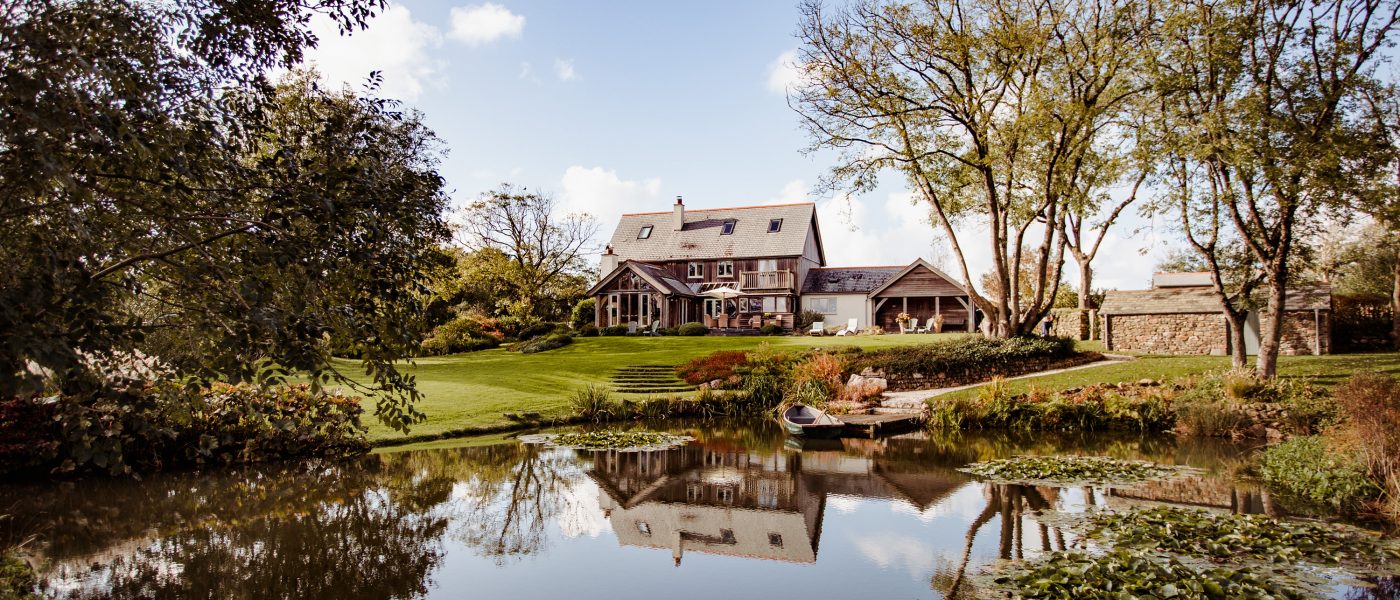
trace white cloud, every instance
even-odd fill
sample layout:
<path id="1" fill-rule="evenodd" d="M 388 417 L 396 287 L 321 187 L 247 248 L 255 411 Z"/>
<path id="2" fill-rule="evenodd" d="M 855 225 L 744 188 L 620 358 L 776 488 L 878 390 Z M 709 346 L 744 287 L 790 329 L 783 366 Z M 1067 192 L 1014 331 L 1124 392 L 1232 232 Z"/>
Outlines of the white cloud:
<path id="1" fill-rule="evenodd" d="M 807 186 L 803 180 L 798 179 L 787 182 L 782 189 L 777 197 L 773 198 L 771 203 L 780 204 L 797 203 L 811 201 L 811 193 Z"/>
<path id="2" fill-rule="evenodd" d="M 467 7 L 455 7 L 451 9 L 450 14 L 452 25 L 451 37 L 470 46 L 484 45 L 506 37 L 519 37 L 522 33 L 526 20 L 524 16 L 515 14 L 505 7 L 498 4 L 488 2 L 483 4 Z"/>
<path id="3" fill-rule="evenodd" d="M 768 66 L 767 88 L 772 92 L 779 94 L 786 94 L 788 90 L 798 85 L 802 76 L 801 70 L 797 61 L 797 52 L 795 48 L 782 53 Z"/>
<path id="4" fill-rule="evenodd" d="M 441 85 L 440 74 L 443 64 L 429 56 L 429 51 L 441 45 L 443 35 L 433 26 L 415 20 L 407 7 L 391 3 L 382 13 L 371 20 L 366 29 L 342 37 L 336 24 L 331 19 L 319 15 L 313 18 L 310 28 L 319 39 L 318 47 L 308 52 L 306 63 L 316 67 L 326 82 L 336 85 L 347 85 L 359 92 L 372 71 L 380 71 L 383 79 L 378 95 L 412 102 L 417 99 L 425 87 Z"/>
<path id="5" fill-rule="evenodd" d="M 577 79 L 578 76 L 574 67 L 573 60 L 557 59 L 555 62 L 555 71 L 556 75 L 560 81 L 571 81 Z"/>
<path id="6" fill-rule="evenodd" d="M 518 77 L 523 80 L 538 84 L 542 81 L 535 75 L 532 64 L 527 61 L 521 63 L 521 68 Z"/>
<path id="7" fill-rule="evenodd" d="M 865 558 L 883 569 L 902 568 L 915 579 L 926 579 L 933 570 L 938 553 L 929 545 L 923 541 L 909 536 L 890 532 L 890 533 L 866 535 L 853 540 L 856 548 Z"/>
<path id="8" fill-rule="evenodd" d="M 658 211 L 669 210 L 670 206 L 662 197 L 660 179 L 628 180 L 620 178 L 615 171 L 599 167 L 569 166 L 560 182 L 559 207 L 567 212 L 589 213 L 599 220 L 600 227 L 597 240 L 600 244 L 610 238 L 623 213 Z"/>

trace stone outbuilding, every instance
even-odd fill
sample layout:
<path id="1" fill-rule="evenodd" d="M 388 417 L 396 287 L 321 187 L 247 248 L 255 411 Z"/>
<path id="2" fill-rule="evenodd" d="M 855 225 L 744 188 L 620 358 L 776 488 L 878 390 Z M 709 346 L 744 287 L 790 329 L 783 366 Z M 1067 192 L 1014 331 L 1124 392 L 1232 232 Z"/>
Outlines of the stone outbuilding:
<path id="1" fill-rule="evenodd" d="M 1152 290 L 1107 291 L 1099 312 L 1105 345 L 1108 350 L 1132 351 L 1165 354 L 1229 354 L 1231 350 L 1228 323 L 1210 284 L 1209 275 L 1204 273 L 1158 273 L 1154 277 Z M 1329 286 L 1296 286 L 1285 299 L 1284 327 L 1279 352 L 1285 355 L 1327 354 L 1331 351 L 1331 296 Z M 1245 345 L 1247 354 L 1257 354 L 1260 336 L 1259 312 L 1251 310 L 1245 322 Z"/>

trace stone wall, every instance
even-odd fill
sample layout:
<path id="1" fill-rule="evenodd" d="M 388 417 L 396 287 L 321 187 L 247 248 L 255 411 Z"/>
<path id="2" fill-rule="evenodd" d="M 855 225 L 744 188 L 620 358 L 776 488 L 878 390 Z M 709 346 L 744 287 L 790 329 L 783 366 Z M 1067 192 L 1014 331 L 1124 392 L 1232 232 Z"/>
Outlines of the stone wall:
<path id="1" fill-rule="evenodd" d="M 1285 313 L 1282 334 L 1280 338 L 1280 355 L 1314 355 L 1314 346 L 1320 341 L 1320 354 L 1330 354 L 1331 344 L 1331 311 L 1321 311 L 1316 315 L 1311 311 L 1294 311 Z M 1315 336 L 1316 324 L 1320 324 L 1321 336 Z"/>
<path id="2" fill-rule="evenodd" d="M 1228 344 L 1228 325 L 1221 314 L 1155 314 L 1151 315 L 1104 315 L 1104 338 L 1108 350 L 1136 351 L 1160 354 L 1227 354 Z"/>
<path id="3" fill-rule="evenodd" d="M 1067 309 L 1052 309 L 1055 320 L 1050 334 L 1056 336 L 1079 340 L 1099 339 L 1099 333 L 1093 325 L 1097 319 L 1097 311 L 1093 310 Z"/>
<path id="4" fill-rule="evenodd" d="M 1119 315 L 1105 315 L 1102 320 L 1107 349 L 1165 354 L 1228 354 L 1229 344 L 1228 324 L 1222 315 L 1213 313 L 1191 314 Z M 1286 314 L 1280 342 L 1280 355 L 1312 355 L 1316 337 L 1313 311 L 1293 311 Z M 1330 353 L 1331 320 L 1329 311 L 1322 311 L 1317 316 L 1321 326 L 1321 354 Z"/>

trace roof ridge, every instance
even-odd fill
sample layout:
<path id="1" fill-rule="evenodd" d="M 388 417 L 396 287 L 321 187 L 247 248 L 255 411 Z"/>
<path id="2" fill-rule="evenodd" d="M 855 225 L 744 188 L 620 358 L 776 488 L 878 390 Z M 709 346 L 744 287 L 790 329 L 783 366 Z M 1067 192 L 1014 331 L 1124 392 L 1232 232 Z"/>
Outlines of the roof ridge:
<path id="1" fill-rule="evenodd" d="M 816 202 L 798 202 L 792 203 L 725 207 L 686 209 L 686 213 L 697 212 L 758 209 L 782 207 L 801 206 L 816 206 Z M 644 212 L 632 213 L 622 213 L 622 216 L 641 216 L 652 215 L 673 214 L 673 210 L 669 211 Z"/>
<path id="2" fill-rule="evenodd" d="M 909 265 L 859 265 L 857 266 L 827 267 L 815 267 L 810 270 L 838 270 L 861 269 L 886 268 L 901 269 Z"/>

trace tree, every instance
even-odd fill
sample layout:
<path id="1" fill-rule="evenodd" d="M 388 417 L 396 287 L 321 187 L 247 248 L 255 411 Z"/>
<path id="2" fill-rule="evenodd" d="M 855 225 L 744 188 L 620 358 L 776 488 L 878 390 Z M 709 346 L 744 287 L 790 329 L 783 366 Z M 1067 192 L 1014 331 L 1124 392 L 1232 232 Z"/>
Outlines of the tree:
<path id="1" fill-rule="evenodd" d="M 400 111 L 390 102 L 321 90 L 303 73 L 276 87 L 266 82 L 271 67 L 293 67 L 315 39 L 307 27 L 311 14 L 329 15 L 347 29 L 361 26 L 380 4 L 377 0 L 137 3 L 114 0 L 16 0 L 0 23 L 0 223 L 0 249 L 0 394 L 32 393 L 48 385 L 70 394 L 99 394 L 117 383 L 97 365 L 156 348 L 178 378 L 276 381 L 292 370 L 308 372 L 317 386 L 332 380 L 355 385 L 331 364 L 326 339 L 338 333 L 359 342 L 363 365 L 376 383 L 363 390 L 383 393 L 376 414 L 388 425 L 403 429 L 416 418 L 413 384 L 393 364 L 416 345 L 417 291 L 427 248 L 447 234 L 439 215 L 445 200 L 436 167 L 440 145 L 417 115 Z"/>
<path id="2" fill-rule="evenodd" d="M 513 304 L 507 312 L 518 317 L 548 318 L 568 309 L 581 291 L 580 284 L 589 267 L 587 260 L 593 251 L 592 240 L 598 229 L 597 221 L 587 214 L 560 214 L 555 200 L 549 195 L 516 188 L 508 183 L 484 195 L 465 208 L 461 216 L 460 241 L 474 253 L 489 251 L 499 252 L 508 262 L 497 271 L 508 283 Z"/>
<path id="3" fill-rule="evenodd" d="M 1366 98 L 1378 88 L 1373 74 L 1400 16 L 1400 3 L 1389 1 L 1363 2 L 1290 0 L 1271 4 L 1246 0 L 1196 0 L 1170 6 L 1164 15 L 1154 72 L 1168 138 L 1168 158 L 1210 191 L 1192 195 L 1207 202 L 1182 209 L 1183 226 L 1189 230 L 1188 213 L 1218 215 L 1259 264 L 1267 297 L 1261 317 L 1261 340 L 1256 371 L 1260 377 L 1274 377 L 1283 325 L 1284 306 L 1295 242 L 1322 208 L 1345 203 L 1371 180 L 1380 166 L 1392 164 L 1393 149 L 1375 118 L 1369 118 Z M 1217 282 L 1216 290 L 1229 314 L 1232 303 Z"/>
<path id="4" fill-rule="evenodd" d="M 1143 46 L 1143 6 L 1133 2 L 1050 0 L 1017 3 L 1007 0 L 927 0 L 919 2 L 860 0 L 846 10 L 827 11 L 818 0 L 801 4 L 800 57 L 805 76 L 791 99 L 812 139 L 810 150 L 836 149 L 840 156 L 822 186 L 870 191 L 884 171 L 899 173 L 931 209 L 936 224 L 948 238 L 964 280 L 974 287 L 956 224 L 967 220 L 985 221 L 996 286 L 985 295 L 970 289 L 973 301 L 991 316 L 993 336 L 1028 334 L 1048 310 L 1056 294 L 1067 241 L 1062 219 L 1067 211 L 1088 216 L 1116 177 L 1111 176 L 1124 117 L 1141 86 L 1132 77 L 1136 51 Z M 1029 297 L 1020 296 L 1023 247 L 1031 248 L 1035 265 Z"/>

